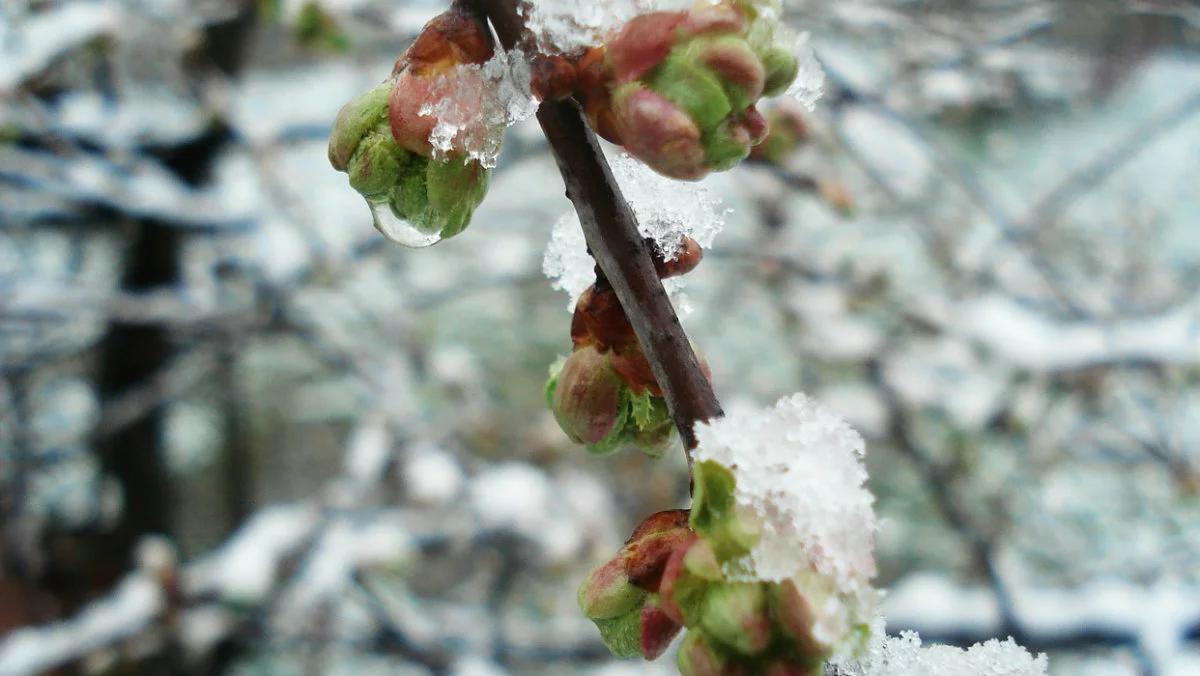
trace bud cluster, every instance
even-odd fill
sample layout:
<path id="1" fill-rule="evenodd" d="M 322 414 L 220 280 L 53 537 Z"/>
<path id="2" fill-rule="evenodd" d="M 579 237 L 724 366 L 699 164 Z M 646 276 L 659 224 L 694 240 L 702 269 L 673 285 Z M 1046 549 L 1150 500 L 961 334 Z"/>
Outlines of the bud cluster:
<path id="1" fill-rule="evenodd" d="M 846 621 L 852 601 L 839 595 L 835 584 L 811 569 L 782 580 L 763 580 L 737 573 L 739 561 L 752 550 L 760 537 L 761 521 L 736 503 L 734 474 L 708 460 L 696 465 L 694 509 L 658 513 L 643 521 L 617 555 L 591 573 L 580 589 L 579 600 L 584 614 L 595 622 L 607 646 L 618 656 L 655 659 L 682 627 L 688 629 L 677 658 L 681 676 L 815 676 L 823 673 L 825 663 L 836 650 L 857 649 L 868 638 L 869 626 Z"/>
<path id="2" fill-rule="evenodd" d="M 584 108 L 595 130 L 665 176 L 696 181 L 710 172 L 729 169 L 744 159 L 767 134 L 767 121 L 754 106 L 761 97 L 782 94 L 798 76 L 799 59 L 777 39 L 778 18 L 771 0 L 722 0 L 703 4 L 686 11 L 645 13 L 629 21 L 603 45 L 586 53 L 578 63 L 578 84 Z"/>
<path id="3" fill-rule="evenodd" d="M 459 234 L 468 224 L 473 213 L 486 194 L 491 172 L 458 148 L 435 156 L 431 138 L 437 119 L 420 113 L 433 99 L 440 79 L 456 77 L 458 66 L 484 63 L 493 57 L 494 47 L 490 30 L 480 19 L 460 10 L 453 9 L 432 19 L 397 63 L 389 80 L 352 100 L 338 114 L 329 143 L 329 158 L 333 167 L 348 174 L 351 186 L 366 198 L 376 216 L 376 225 L 384 234 L 406 244 L 427 244 Z M 419 234 L 409 239 L 388 224 L 396 218 Z"/>
<path id="4" fill-rule="evenodd" d="M 547 404 L 562 429 L 574 442 L 583 444 L 595 455 L 611 454 L 626 445 L 635 446 L 651 457 L 661 457 L 675 437 L 675 428 L 661 390 L 633 329 L 612 288 L 605 284 L 595 284 L 586 289 L 577 302 L 571 326 L 573 353 L 553 367 L 546 388 Z M 681 275 L 697 267 L 702 255 L 699 245 L 690 238 L 685 238 L 675 259 L 668 261 L 659 256 L 654 259 L 660 279 Z"/>

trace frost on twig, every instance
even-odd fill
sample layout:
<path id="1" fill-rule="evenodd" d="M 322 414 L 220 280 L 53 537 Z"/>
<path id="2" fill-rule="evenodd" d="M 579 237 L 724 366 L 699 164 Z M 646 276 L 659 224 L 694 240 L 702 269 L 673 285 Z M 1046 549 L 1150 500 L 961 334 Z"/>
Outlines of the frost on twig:
<path id="1" fill-rule="evenodd" d="M 459 65 L 450 72 L 438 76 L 431 88 L 427 103 L 420 109 L 419 114 L 436 118 L 437 122 L 430 137 L 435 159 L 443 159 L 462 148 L 469 159 L 476 160 L 488 169 L 495 168 L 506 128 L 534 116 L 537 106 L 531 91 L 531 73 L 527 56 L 519 50 L 506 51 L 498 50 L 492 58 L 482 64 L 467 63 Z"/>
<path id="2" fill-rule="evenodd" d="M 710 248 L 716 236 L 723 229 L 728 212 L 720 199 L 704 186 L 695 183 L 676 181 L 658 174 L 627 154 L 622 153 L 612 158 L 611 167 L 618 184 L 637 217 L 639 230 L 643 236 L 654 240 L 659 252 L 668 261 L 677 258 L 684 236 L 691 237 L 703 248 Z M 573 309 L 582 292 L 595 281 L 593 265 L 576 212 L 572 210 L 562 215 L 555 225 L 543 259 L 543 273 L 553 281 L 553 287 L 565 291 L 571 298 L 568 309 Z M 676 294 L 683 288 L 682 277 L 663 280 L 669 293 Z"/>
<path id="3" fill-rule="evenodd" d="M 965 650 L 949 646 L 923 646 L 920 637 L 914 632 L 903 632 L 897 637 L 886 637 L 882 626 L 878 626 L 875 639 L 864 657 L 858 660 L 839 664 L 840 673 L 854 676 L 1045 676 L 1048 662 L 1045 655 L 1033 656 L 1011 639 L 1002 642 L 994 639 L 971 647 Z"/>

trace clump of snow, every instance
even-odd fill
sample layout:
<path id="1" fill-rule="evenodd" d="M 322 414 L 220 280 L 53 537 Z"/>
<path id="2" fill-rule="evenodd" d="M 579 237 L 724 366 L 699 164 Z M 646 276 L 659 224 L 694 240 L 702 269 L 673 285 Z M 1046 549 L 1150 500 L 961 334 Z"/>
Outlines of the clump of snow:
<path id="1" fill-rule="evenodd" d="M 417 444 L 408 452 L 403 465 L 405 485 L 410 497 L 416 502 L 423 504 L 437 505 L 447 503 L 456 497 L 462 489 L 464 479 L 461 468 L 452 455 L 437 447 L 429 444 Z"/>
<path id="2" fill-rule="evenodd" d="M 164 599 L 161 587 L 147 575 L 133 574 L 125 579 L 113 593 L 101 600 L 93 602 L 72 618 L 41 627 L 17 629 L 6 635 L 0 645 L 0 674 L 9 675 L 41 673 L 72 660 L 75 656 L 99 649 L 134 635 L 161 613 L 164 607 Z"/>
<path id="3" fill-rule="evenodd" d="M 703 248 L 711 248 L 714 239 L 724 226 L 729 210 L 723 207 L 721 199 L 701 183 L 683 182 L 664 177 L 626 153 L 613 156 L 611 167 L 616 180 L 637 218 L 640 233 L 653 241 L 666 260 L 674 260 L 678 255 L 684 236 L 689 236 Z M 552 280 L 553 288 L 565 291 L 571 299 L 567 309 L 573 309 L 578 298 L 594 281 L 594 261 L 587 252 L 587 246 L 577 214 L 573 209 L 563 214 L 554 226 L 543 260 L 543 273 Z M 684 285 L 682 278 L 664 279 L 664 286 L 680 306 L 680 293 Z"/>
<path id="4" fill-rule="evenodd" d="M 762 537 L 744 561 L 733 562 L 729 572 L 739 578 L 780 582 L 812 568 L 832 582 L 841 593 L 867 598 L 871 593 L 869 580 L 875 576 L 874 537 L 877 525 L 872 496 L 865 486 L 864 441 L 848 424 L 815 401 L 800 393 L 781 399 L 770 409 L 738 412 L 695 426 L 699 444 L 694 454 L 696 461 L 714 461 L 732 471 L 736 479 L 736 498 L 739 506 L 762 523 Z"/>
<path id="5" fill-rule="evenodd" d="M 840 665 L 841 673 L 852 676 L 1043 676 L 1047 673 L 1048 661 L 1045 655 L 1033 656 L 1011 639 L 1002 642 L 994 639 L 965 650 L 949 646 L 923 646 L 920 637 L 914 632 L 903 632 L 897 637 L 887 637 L 881 635 L 873 642 L 866 656 L 856 661 Z"/>
<path id="6" fill-rule="evenodd" d="M 430 92 L 430 101 L 420 109 L 419 114 L 437 118 L 430 140 L 434 148 L 435 158 L 443 157 L 452 150 L 465 149 L 467 156 L 488 168 L 496 167 L 505 129 L 533 116 L 538 106 L 531 92 L 531 71 L 526 56 L 519 50 L 506 51 L 498 50 L 490 60 L 482 64 L 463 64 L 437 78 Z"/>
<path id="7" fill-rule="evenodd" d="M 25 21 L 9 25 L 7 19 L 0 23 L 0 92 L 6 92 L 16 88 L 25 80 L 47 68 L 62 54 L 100 36 L 114 33 L 122 23 L 122 10 L 113 3 L 93 3 L 73 2 L 39 13 Z"/>

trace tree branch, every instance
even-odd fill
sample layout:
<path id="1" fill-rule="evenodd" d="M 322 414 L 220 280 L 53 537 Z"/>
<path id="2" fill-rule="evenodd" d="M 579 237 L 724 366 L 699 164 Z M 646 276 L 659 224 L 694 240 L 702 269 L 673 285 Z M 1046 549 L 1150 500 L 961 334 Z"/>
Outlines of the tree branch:
<path id="1" fill-rule="evenodd" d="M 693 429 L 695 423 L 721 416 L 723 412 L 656 273 L 650 252 L 639 232 L 636 219 L 613 176 L 594 133 L 588 127 L 577 104 L 571 100 L 542 103 L 536 115 L 554 153 L 566 187 L 566 193 L 578 213 L 589 249 L 617 296 L 638 337 L 682 437 L 689 460 L 696 441 Z M 510 49 L 530 43 L 516 0 L 470 0 L 465 4 L 491 21 L 504 47 Z"/>

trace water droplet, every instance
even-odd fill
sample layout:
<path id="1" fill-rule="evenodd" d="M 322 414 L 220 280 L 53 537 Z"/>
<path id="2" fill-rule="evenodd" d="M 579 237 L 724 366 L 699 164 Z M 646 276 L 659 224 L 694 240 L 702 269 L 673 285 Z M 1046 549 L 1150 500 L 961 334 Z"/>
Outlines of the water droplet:
<path id="1" fill-rule="evenodd" d="M 370 203 L 375 228 L 390 240 L 407 247 L 416 248 L 423 248 L 438 243 L 442 238 L 440 232 L 430 232 L 419 229 L 411 223 L 397 216 L 386 202 Z"/>

